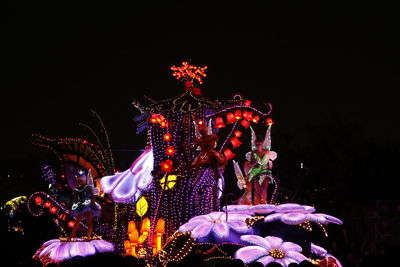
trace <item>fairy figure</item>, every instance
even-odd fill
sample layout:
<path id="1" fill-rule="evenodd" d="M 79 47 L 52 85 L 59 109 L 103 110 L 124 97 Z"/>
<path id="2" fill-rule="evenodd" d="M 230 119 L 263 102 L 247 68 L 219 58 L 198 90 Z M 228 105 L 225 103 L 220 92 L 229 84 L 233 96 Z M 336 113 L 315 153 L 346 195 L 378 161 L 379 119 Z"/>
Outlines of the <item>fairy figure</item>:
<path id="1" fill-rule="evenodd" d="M 193 161 L 191 165 L 193 169 L 193 167 L 207 166 L 210 167 L 214 174 L 215 178 L 220 178 L 219 170 L 225 168 L 227 161 L 225 155 L 215 150 L 216 145 L 219 139 L 217 135 L 212 132 L 211 121 L 209 122 L 208 126 L 202 121 L 194 122 L 195 126 L 195 131 L 196 137 L 193 141 L 194 149 L 200 148 L 200 153 Z"/>
<path id="2" fill-rule="evenodd" d="M 86 219 L 88 229 L 87 234 L 87 239 L 91 239 L 92 232 L 93 228 L 93 222 L 92 224 L 93 217 L 100 217 L 102 209 L 100 205 L 95 201 L 95 197 L 98 193 L 98 189 L 94 187 L 94 185 L 90 170 L 86 176 L 85 171 L 81 170 L 75 176 L 76 182 L 79 183 L 77 187 L 73 189 L 72 194 L 72 202 L 71 215 L 75 217 L 76 219 L 73 229 L 72 228 L 70 239 L 75 238 L 76 231 L 78 230 L 80 223 L 82 219 Z"/>
<path id="3" fill-rule="evenodd" d="M 269 125 L 264 138 L 257 137 L 253 128 L 251 127 L 251 151 L 246 154 L 247 161 L 243 165 L 246 176 L 244 176 L 237 162 L 233 161 L 235 173 L 238 180 L 238 187 L 245 190 L 243 196 L 238 200 L 238 204 L 265 204 L 268 200 L 268 185 L 273 182 L 272 174 L 271 170 L 273 166 L 273 160 L 277 158 L 277 153 L 271 150 L 271 137 L 270 133 L 271 129 Z"/>

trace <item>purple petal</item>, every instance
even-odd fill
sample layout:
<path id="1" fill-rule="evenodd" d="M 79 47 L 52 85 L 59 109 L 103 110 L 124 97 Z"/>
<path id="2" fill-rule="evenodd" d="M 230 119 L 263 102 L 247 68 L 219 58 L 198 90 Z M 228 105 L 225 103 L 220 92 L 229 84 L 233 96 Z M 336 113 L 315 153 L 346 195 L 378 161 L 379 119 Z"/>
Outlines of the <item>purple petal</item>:
<path id="1" fill-rule="evenodd" d="M 249 231 L 250 229 L 244 222 L 236 221 L 228 221 L 227 223 L 230 227 L 231 228 L 236 231 L 240 233 L 245 233 Z"/>
<path id="2" fill-rule="evenodd" d="M 330 215 L 325 214 L 323 215 L 327 220 L 328 222 L 341 225 L 343 224 L 343 221 L 335 217 Z"/>
<path id="3" fill-rule="evenodd" d="M 52 243 L 46 247 L 39 253 L 39 257 L 43 257 L 50 253 L 52 250 L 60 245 L 60 242 L 54 242 Z"/>
<path id="4" fill-rule="evenodd" d="M 281 238 L 273 236 L 268 236 L 264 238 L 266 239 L 265 240 L 270 244 L 270 248 L 280 248 L 280 247 L 283 242 L 283 240 Z"/>
<path id="5" fill-rule="evenodd" d="M 96 252 L 102 253 L 105 252 L 113 252 L 114 250 L 114 245 L 111 243 L 104 240 L 93 240 L 89 242 L 91 243 L 94 248 L 95 246 Z"/>
<path id="6" fill-rule="evenodd" d="M 261 214 L 267 214 L 275 211 L 277 206 L 270 204 L 259 204 L 261 205 L 257 205 L 253 206 L 252 211 Z"/>
<path id="7" fill-rule="evenodd" d="M 207 236 L 210 232 L 214 225 L 213 223 L 207 222 L 206 224 L 206 222 L 200 225 L 199 225 L 192 230 L 191 236 L 194 238 L 199 238 Z"/>
<path id="8" fill-rule="evenodd" d="M 264 256 L 266 256 L 268 255 L 268 251 L 266 249 L 256 246 L 245 246 L 247 247 L 243 247 L 237 250 L 234 257 L 236 258 L 234 259 L 239 259 L 243 261 L 246 264 L 253 262 Z"/>
<path id="9" fill-rule="evenodd" d="M 322 215 L 324 214 L 313 213 L 315 214 L 308 214 L 307 216 L 309 221 L 315 222 L 323 224 L 328 224 L 328 223 L 327 219 Z"/>
<path id="10" fill-rule="evenodd" d="M 47 246 L 51 244 L 52 243 L 58 242 L 59 244 L 60 240 L 58 239 L 53 239 L 49 240 L 42 244 L 44 245 L 41 246 Z"/>
<path id="11" fill-rule="evenodd" d="M 214 223 L 213 230 L 214 233 L 221 238 L 224 238 L 228 236 L 229 234 L 229 229 L 226 223 L 222 222 L 220 223 Z"/>
<path id="12" fill-rule="evenodd" d="M 311 252 L 316 255 L 319 256 L 323 257 L 327 254 L 327 250 L 320 246 L 316 245 L 312 243 L 311 244 Z"/>
<path id="13" fill-rule="evenodd" d="M 214 219 L 210 216 L 206 215 L 199 215 L 201 216 L 197 216 L 190 219 L 189 222 L 196 221 L 208 222 L 212 222 L 213 220 Z"/>
<path id="14" fill-rule="evenodd" d="M 298 245 L 294 243 L 290 242 L 283 242 L 283 243 L 280 248 L 285 254 L 288 251 L 294 251 L 301 252 L 302 250 L 301 246 Z"/>
<path id="15" fill-rule="evenodd" d="M 210 223 L 212 222 L 207 222 L 200 220 L 196 220 L 194 221 L 190 221 L 183 225 L 179 227 L 179 231 L 182 232 L 187 232 L 192 230 L 196 227 L 202 224 L 206 223 Z"/>
<path id="16" fill-rule="evenodd" d="M 256 261 L 260 262 L 265 266 L 274 261 L 274 258 L 270 256 L 266 256 L 262 257 Z"/>
<path id="17" fill-rule="evenodd" d="M 306 212 L 306 209 L 302 206 L 298 204 L 294 203 L 285 203 L 287 204 L 282 204 L 276 207 L 276 212 L 280 212 L 284 213 L 291 212 Z"/>
<path id="18" fill-rule="evenodd" d="M 281 266 L 286 267 L 288 266 L 288 263 L 283 259 L 275 259 L 275 262 L 280 264 Z"/>
<path id="19" fill-rule="evenodd" d="M 249 243 L 255 245 L 259 246 L 269 251 L 271 248 L 275 248 L 269 243 L 269 240 L 266 240 L 266 239 L 256 235 L 242 235 L 240 238 L 240 239 Z"/>
<path id="20" fill-rule="evenodd" d="M 281 221 L 283 222 L 290 225 L 296 225 L 304 222 L 308 220 L 308 218 L 306 214 L 302 213 L 287 213 L 283 215 L 282 214 Z"/>
<path id="21" fill-rule="evenodd" d="M 221 217 L 226 215 L 225 214 L 224 212 L 213 212 L 206 215 L 210 217 L 212 221 L 221 220 Z"/>
<path id="22" fill-rule="evenodd" d="M 231 220 L 238 221 L 245 221 L 245 219 L 250 217 L 249 215 L 245 214 L 229 214 L 228 212 L 228 221 L 233 221 Z M 225 220 L 225 217 L 224 218 Z"/>
<path id="23" fill-rule="evenodd" d="M 304 209 L 305 207 L 306 212 L 310 213 L 315 212 L 316 209 L 314 207 L 306 205 L 303 205 Z"/>
<path id="24" fill-rule="evenodd" d="M 294 251 L 288 251 L 285 253 L 287 257 L 294 260 L 298 263 L 302 262 L 303 261 L 308 259 L 302 254 L 298 252 Z"/>
<path id="25" fill-rule="evenodd" d="M 268 215 L 264 218 L 264 222 L 271 222 L 277 220 L 279 220 L 282 215 L 282 213 L 273 213 L 269 215 Z"/>

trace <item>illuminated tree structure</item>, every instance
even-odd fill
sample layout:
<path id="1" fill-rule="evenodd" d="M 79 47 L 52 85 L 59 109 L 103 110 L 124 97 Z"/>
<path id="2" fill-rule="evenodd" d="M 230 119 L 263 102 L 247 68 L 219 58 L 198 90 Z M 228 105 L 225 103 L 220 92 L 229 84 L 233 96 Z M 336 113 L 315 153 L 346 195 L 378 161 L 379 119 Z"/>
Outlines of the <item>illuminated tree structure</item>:
<path id="1" fill-rule="evenodd" d="M 147 216 L 151 222 L 151 230 L 159 219 L 165 220 L 165 237 L 171 236 L 180 226 L 195 216 L 209 213 L 220 209 L 220 196 L 223 191 L 224 179 L 222 175 L 224 168 L 223 160 L 228 161 L 235 157 L 234 150 L 243 143 L 238 139 L 243 135 L 241 131 L 248 129 L 251 123 L 266 122 L 271 111 L 271 105 L 267 104 L 265 113 L 251 106 L 251 101 L 245 99 L 238 94 L 228 101 L 224 102 L 207 98 L 195 84 L 203 84 L 202 77 L 206 76 L 205 71 L 207 67 L 196 67 L 184 62 L 181 67 L 172 67 L 173 75 L 184 82 L 184 91 L 177 96 L 159 101 L 154 101 L 145 107 L 136 101 L 132 104 L 142 113 L 134 119 L 138 124 L 138 133 L 147 130 L 148 141 L 146 150 L 136 161 L 129 170 L 116 175 L 103 177 L 101 183 L 103 190 L 111 195 L 112 199 L 119 203 L 133 203 L 142 197 L 146 198 L 149 204 Z"/>

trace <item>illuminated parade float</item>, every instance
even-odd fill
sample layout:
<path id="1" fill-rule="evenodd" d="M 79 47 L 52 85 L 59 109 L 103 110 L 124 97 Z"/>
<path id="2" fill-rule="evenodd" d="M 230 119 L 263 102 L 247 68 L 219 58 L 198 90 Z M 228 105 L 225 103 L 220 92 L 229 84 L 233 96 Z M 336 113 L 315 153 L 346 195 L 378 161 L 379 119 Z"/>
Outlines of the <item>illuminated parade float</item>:
<path id="1" fill-rule="evenodd" d="M 271 131 L 274 123 L 271 117 L 272 106 L 268 104 L 259 109 L 252 106 L 252 102 L 237 93 L 224 102 L 207 98 L 199 87 L 203 82 L 208 67 L 197 67 L 185 62 L 179 67 L 171 67 L 174 76 L 182 82 L 184 91 L 177 96 L 159 101 L 149 100 L 149 105 L 143 105 L 135 100 L 133 104 L 141 113 L 134 119 L 138 126 L 137 134 L 147 132 L 147 143 L 143 152 L 132 164 L 130 168 L 121 172 L 116 171 L 108 134 L 99 115 L 91 112 L 102 129 L 98 135 L 89 125 L 84 125 L 93 135 L 95 142 L 78 138 L 53 139 L 33 134 L 33 144 L 51 150 L 59 160 L 61 172 L 57 173 L 48 165 L 44 171 L 45 178 L 52 182 L 49 192 L 35 192 L 25 200 L 30 212 L 35 216 L 46 215 L 51 217 L 60 229 L 60 238 L 46 241 L 33 257 L 45 264 L 51 262 L 58 263 L 75 256 L 83 256 L 106 252 L 110 252 L 142 258 L 151 266 L 166 266 L 170 262 L 178 262 L 194 255 L 210 266 L 216 261 L 223 259 L 241 259 L 246 265 L 258 261 L 265 266 L 275 261 L 285 267 L 290 263 L 299 263 L 305 260 L 319 266 L 341 266 L 340 262 L 325 249 L 313 243 L 311 232 L 316 229 L 327 235 L 324 225 L 329 223 L 342 224 L 341 220 L 329 215 L 317 212 L 315 207 L 293 203 L 277 203 L 279 185 L 273 175 L 273 163 L 278 154 L 272 150 Z M 228 180 L 236 184 L 244 194 L 229 205 L 223 199 L 227 192 L 225 184 Z M 250 152 L 243 154 L 237 148 L 242 145 L 248 147 Z M 236 177 L 224 176 L 229 165 Z"/>

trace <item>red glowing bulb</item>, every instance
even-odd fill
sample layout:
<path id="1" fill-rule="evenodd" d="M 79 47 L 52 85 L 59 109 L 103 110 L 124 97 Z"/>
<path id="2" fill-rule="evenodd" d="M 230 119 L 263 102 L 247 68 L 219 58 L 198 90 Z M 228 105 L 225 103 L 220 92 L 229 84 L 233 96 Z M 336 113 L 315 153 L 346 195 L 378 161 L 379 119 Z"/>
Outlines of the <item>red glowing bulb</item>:
<path id="1" fill-rule="evenodd" d="M 247 111 L 243 111 L 242 115 L 243 113 L 243 118 L 247 120 L 251 120 L 252 118 L 253 113 L 252 115 L 252 113 Z"/>
<path id="2" fill-rule="evenodd" d="M 173 154 L 174 156 L 175 150 L 173 146 L 170 146 L 166 148 L 166 154 L 172 156 Z"/>
<path id="3" fill-rule="evenodd" d="M 73 228 L 75 224 L 75 221 L 71 221 L 70 222 L 69 221 L 67 225 L 69 226 L 67 227 Z"/>
<path id="4" fill-rule="evenodd" d="M 171 134 L 167 133 L 163 135 L 163 139 L 168 142 L 169 141 L 171 140 L 172 136 Z"/>
<path id="5" fill-rule="evenodd" d="M 164 128 L 168 127 L 168 122 L 164 120 L 165 121 L 161 121 L 160 124 L 161 127 Z"/>
<path id="6" fill-rule="evenodd" d="M 47 208 L 50 208 L 51 207 L 51 203 L 52 202 L 48 201 L 43 205 Z"/>
<path id="7" fill-rule="evenodd" d="M 152 117 L 149 119 L 150 123 L 154 124 L 158 123 L 158 114 L 154 113 L 150 116 Z"/>
<path id="8" fill-rule="evenodd" d="M 173 164 L 171 160 L 168 160 L 161 162 L 161 167 L 162 171 L 167 172 L 171 172 L 172 170 L 172 166 Z"/>

